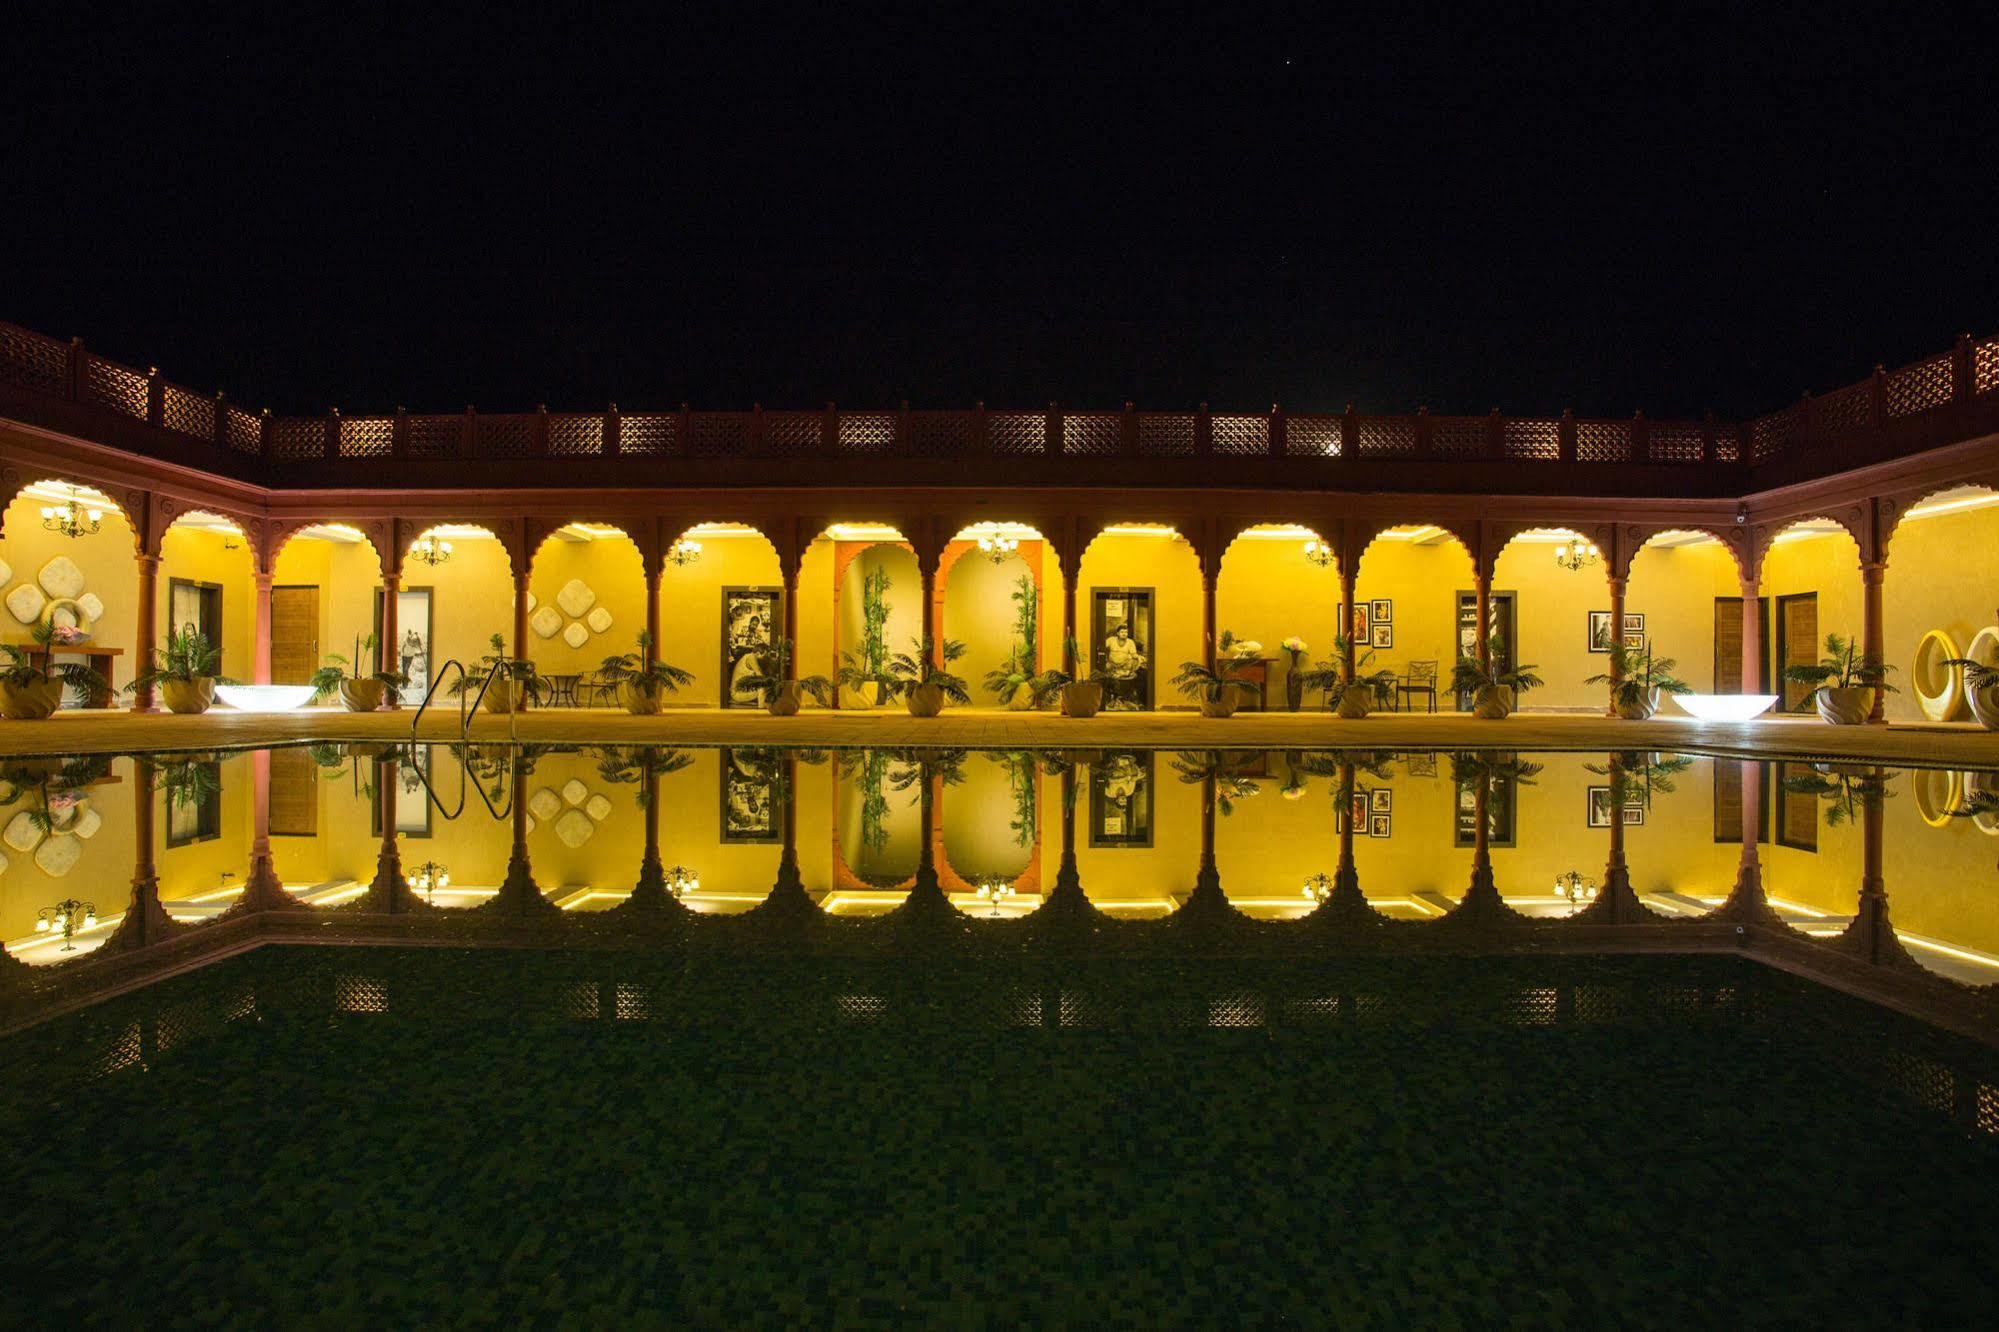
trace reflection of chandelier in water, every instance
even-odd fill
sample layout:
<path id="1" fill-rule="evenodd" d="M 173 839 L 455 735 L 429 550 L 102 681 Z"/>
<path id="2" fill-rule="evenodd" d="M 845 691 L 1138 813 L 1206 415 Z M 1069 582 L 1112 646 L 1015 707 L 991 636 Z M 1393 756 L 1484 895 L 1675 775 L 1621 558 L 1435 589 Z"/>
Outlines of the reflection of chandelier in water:
<path id="1" fill-rule="evenodd" d="M 450 880 L 448 870 L 436 861 L 425 861 L 407 877 L 407 882 L 412 891 L 422 895 L 427 904 L 433 904 L 434 892 L 448 889 Z"/>
<path id="2" fill-rule="evenodd" d="M 664 885 L 667 892 L 673 897 L 678 899 L 689 893 L 699 892 L 699 880 L 696 872 L 677 864 L 664 871 Z"/>
<path id="3" fill-rule="evenodd" d="M 1554 878 L 1554 895 L 1573 906 L 1581 906 L 1595 899 L 1599 890 L 1595 882 L 1585 879 L 1579 872 L 1572 870 Z"/>
<path id="4" fill-rule="evenodd" d="M 81 929 L 92 929 L 98 924 L 94 904 L 71 898 L 40 910 L 35 923 L 35 929 L 39 934 L 59 930 L 64 938 L 63 951 L 74 951 L 73 936 Z"/>
<path id="5" fill-rule="evenodd" d="M 60 505 L 43 506 L 40 511 L 45 529 L 73 538 L 96 533 L 100 530 L 103 511 L 97 508 L 82 509 L 72 497 Z"/>
<path id="6" fill-rule="evenodd" d="M 1572 572 L 1596 561 L 1600 552 L 1596 544 L 1578 537 L 1571 541 L 1565 540 L 1555 547 L 1555 560 L 1558 565 Z"/>
<path id="7" fill-rule="evenodd" d="M 1336 554 L 1330 545 L 1315 537 L 1304 543 L 1303 553 L 1306 560 L 1319 568 L 1328 568 L 1336 562 Z"/>
<path id="8" fill-rule="evenodd" d="M 1321 871 L 1309 877 L 1303 883 L 1303 896 L 1317 904 L 1326 901 L 1334 890 L 1334 879 Z"/>
<path id="9" fill-rule="evenodd" d="M 411 554 L 413 558 L 429 566 L 434 567 L 447 561 L 451 556 L 453 549 L 451 542 L 440 538 L 434 534 L 426 533 L 414 542 L 411 549 Z"/>
<path id="10" fill-rule="evenodd" d="M 1013 896 L 1015 891 L 1010 881 L 996 876 L 990 876 L 976 881 L 975 886 L 976 895 L 982 903 L 987 905 L 989 914 L 997 916 L 1005 902 Z"/>
<path id="11" fill-rule="evenodd" d="M 1018 550 L 1019 540 L 1003 533 L 986 532 L 980 534 L 977 539 L 978 549 L 995 563 L 1001 563 Z"/>
<path id="12" fill-rule="evenodd" d="M 702 547 L 698 541 L 683 537 L 673 542 L 666 553 L 667 561 L 678 567 L 684 567 L 700 560 Z"/>

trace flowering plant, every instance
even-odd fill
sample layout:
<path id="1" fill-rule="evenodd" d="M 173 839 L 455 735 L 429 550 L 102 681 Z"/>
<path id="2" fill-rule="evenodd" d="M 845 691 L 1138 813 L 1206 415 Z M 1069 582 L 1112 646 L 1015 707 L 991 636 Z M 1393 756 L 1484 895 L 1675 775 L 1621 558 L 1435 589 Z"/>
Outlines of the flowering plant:
<path id="1" fill-rule="evenodd" d="M 59 645 L 75 644 L 88 641 L 89 633 L 77 625 L 59 625 L 52 628 L 51 643 Z"/>
<path id="2" fill-rule="evenodd" d="M 1282 640 L 1281 647 L 1295 658 L 1303 655 L 1307 650 L 1307 644 L 1302 638 L 1294 635 Z"/>
<path id="3" fill-rule="evenodd" d="M 1252 640 L 1238 640 L 1233 644 L 1234 655 L 1239 658 L 1249 658 L 1259 656 L 1262 650 L 1259 642 Z"/>

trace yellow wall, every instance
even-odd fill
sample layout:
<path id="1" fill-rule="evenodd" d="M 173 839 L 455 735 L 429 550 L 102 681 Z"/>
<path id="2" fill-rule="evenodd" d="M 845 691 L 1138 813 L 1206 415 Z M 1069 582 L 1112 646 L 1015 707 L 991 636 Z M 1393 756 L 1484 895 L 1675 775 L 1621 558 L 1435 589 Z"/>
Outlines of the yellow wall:
<path id="1" fill-rule="evenodd" d="M 1981 629 L 1999 622 L 1999 506 L 1905 519 L 1890 540 L 1884 590 L 1884 648 L 1887 661 L 1897 669 L 1891 680 L 1902 691 L 1887 698 L 1889 720 L 1922 720 L 1912 682 L 1915 650 L 1921 637 L 1931 629 L 1941 629 L 1951 636 L 1961 653 L 1968 651 L 1972 637 Z"/>
<path id="2" fill-rule="evenodd" d="M 1453 700 L 1445 689 L 1457 656 L 1456 629 L 1456 594 L 1473 588 L 1472 561 L 1456 541 L 1448 538 L 1429 544 L 1379 538 L 1364 552 L 1357 569 L 1357 599 L 1371 601 L 1386 598 L 1393 600 L 1394 646 L 1375 651 L 1370 669 L 1406 674 L 1412 661 L 1423 660 L 1437 662 L 1440 710 L 1452 708 Z M 1319 636 L 1330 646 L 1333 619 L 1329 612 Z M 1313 657 L 1320 657 L 1315 643 Z"/>
<path id="3" fill-rule="evenodd" d="M 531 568 L 530 589 L 538 604 L 557 608 L 557 593 L 574 578 L 582 581 L 597 597 L 585 616 L 600 606 L 611 612 L 612 624 L 602 633 L 591 633 L 580 648 L 569 647 L 562 635 L 572 618 L 563 612 L 563 624 L 551 638 L 541 638 L 531 627 L 528 632 L 528 655 L 541 674 L 581 674 L 597 670 L 606 657 L 636 650 L 637 635 L 645 628 L 646 583 L 642 558 L 635 544 L 623 537 L 574 542 L 553 536 L 542 543 Z M 675 643 L 676 654 L 661 653 L 663 659 L 697 673 L 697 687 L 706 676 L 706 688 L 712 693 L 715 670 L 712 662 L 690 660 L 684 644 Z M 703 560 L 688 568 L 691 573 L 712 562 L 705 548 Z M 662 605 L 675 605 L 676 595 L 668 592 Z M 662 619 L 662 639 L 669 635 Z"/>
<path id="4" fill-rule="evenodd" d="M 1152 588 L 1153 638 L 1149 654 L 1155 708 L 1195 707 L 1169 683 L 1184 662 L 1200 661 L 1204 657 L 1202 632 L 1203 594 L 1199 560 L 1190 544 L 1175 534 L 1101 534 L 1084 552 L 1078 581 L 1077 638 L 1085 657 L 1085 673 L 1097 653 L 1090 622 L 1096 588 Z"/>
<path id="5" fill-rule="evenodd" d="M 889 654 L 912 650 L 923 631 L 922 582 L 914 553 L 897 545 L 880 542 L 854 556 L 843 573 L 839 604 L 839 645 L 842 653 L 857 652 L 863 633 L 862 599 L 863 581 L 870 571 L 878 567 L 888 570 L 887 600 L 890 612 L 885 631 Z M 841 706 L 852 707 L 863 701 L 851 690 L 843 690 Z"/>
<path id="6" fill-rule="evenodd" d="M 1263 536 L 1253 532 L 1240 535 L 1224 554 L 1217 584 L 1217 635 L 1230 630 L 1239 638 L 1259 642 L 1265 656 L 1274 659 L 1267 707 L 1283 707 L 1288 658 L 1279 645 L 1284 638 L 1296 635 L 1307 643 L 1304 668 L 1335 658 L 1334 621 L 1340 591 L 1337 566 L 1317 567 L 1304 557 L 1304 538 Z"/>
<path id="7" fill-rule="evenodd" d="M 997 706 L 997 699 L 983 684 L 986 673 L 1005 664 L 1019 642 L 1014 630 L 1016 604 L 1012 599 L 1018 580 L 1029 576 L 1026 563 L 1016 554 L 997 564 L 974 549 L 956 560 L 945 582 L 942 631 L 945 637 L 966 643 L 967 652 L 952 669 L 966 679 L 976 705 Z M 1050 607 L 1041 604 L 1037 612 L 1037 640 Z M 1059 615 L 1059 599 L 1052 608 Z M 1039 651 L 1039 641 L 1030 646 Z"/>
<path id="8" fill-rule="evenodd" d="M 782 590 L 783 578 L 775 551 L 760 534 L 704 536 L 700 559 L 686 566 L 666 565 L 662 583 L 661 625 L 663 659 L 695 674 L 695 682 L 672 697 L 675 704 L 720 707 L 723 622 L 723 587 L 767 587 Z M 773 635 L 782 634 L 781 624 L 773 628 Z M 804 597 L 801 612 L 812 600 Z"/>
<path id="9" fill-rule="evenodd" d="M 220 674 L 246 681 L 253 679 L 254 665 L 252 661 L 254 562 L 246 540 L 214 531 L 176 526 L 163 535 L 155 620 L 156 642 L 178 626 L 171 624 L 171 585 L 174 578 L 220 586 L 222 619 Z M 225 544 L 233 542 L 237 549 L 225 550 Z"/>
<path id="10" fill-rule="evenodd" d="M 404 562 L 406 585 L 430 585 L 433 589 L 434 638 L 432 648 L 433 672 L 454 657 L 470 667 L 491 651 L 489 640 L 494 633 L 500 634 L 508 652 L 513 651 L 513 578 L 507 551 L 498 540 L 480 537 L 452 538 L 454 549 L 449 561 L 434 567 L 412 560 Z"/>
<path id="11" fill-rule="evenodd" d="M 1090 789 L 1095 770 L 1093 765 L 1077 769 L 1076 850 L 1081 886 L 1092 902 L 1112 902 L 1182 896 L 1192 891 L 1199 868 L 1202 786 L 1181 782 L 1168 752 L 1154 755 L 1153 845 L 1148 848 L 1090 846 Z"/>
<path id="12" fill-rule="evenodd" d="M 832 578 L 833 542 L 821 536 L 808 546 L 801 561 L 799 580 L 800 596 L 796 616 L 798 642 L 794 645 L 795 673 L 801 678 L 822 675 L 832 679 L 838 666 L 834 646 Z M 816 703 L 808 697 L 801 702 L 804 707 L 817 707 Z"/>
<path id="13" fill-rule="evenodd" d="M 94 837 L 81 842 L 82 854 L 75 866 L 62 877 L 51 877 L 34 863 L 33 851 L 16 851 L 12 846 L 0 847 L 9 864 L 0 875 L 0 937 L 15 941 L 31 935 L 38 911 L 70 896 L 92 902 L 104 918 L 123 911 L 129 900 L 135 848 L 131 759 L 113 759 L 107 782 L 89 787 L 84 794 L 89 806 L 97 811 L 103 822 Z M 20 812 L 39 807 L 39 798 L 31 791 L 0 807 L 0 829 Z M 0 781 L 0 797 L 14 796 L 15 787 Z"/>
<path id="14" fill-rule="evenodd" d="M 1001 752 L 974 752 L 964 764 L 964 782 L 944 788 L 939 815 L 946 862 L 968 881 L 983 875 L 1002 875 L 1010 879 L 1018 877 L 1033 859 L 1034 840 L 1031 835 L 1025 844 L 1018 841 L 1012 827 L 1013 791 L 1010 766 Z M 1060 826 L 1054 830 L 1058 852 Z"/>
<path id="15" fill-rule="evenodd" d="M 1830 633 L 1858 641 L 1862 632 L 1862 596 L 1857 545 L 1842 532 L 1810 535 L 1774 542 L 1764 559 L 1760 587 L 1761 594 L 1769 599 L 1771 632 L 1768 647 L 1771 655 L 1773 692 L 1783 692 L 1776 672 L 1782 631 L 1777 598 L 1811 591 L 1817 595 L 1817 636 L 1820 646 L 1813 660 L 1823 655 L 1822 643 Z"/>
<path id="16" fill-rule="evenodd" d="M 1646 615 L 1645 632 L 1656 656 L 1672 658 L 1678 663 L 1674 673 L 1698 692 L 1714 692 L 1714 602 L 1716 597 L 1740 597 L 1740 578 L 1732 557 L 1717 540 L 1693 545 L 1668 547 L 1653 545 L 1642 548 L 1634 558 L 1626 592 L 1626 611 Z"/>
<path id="17" fill-rule="evenodd" d="M 0 597 L 22 583 L 36 583 L 42 567 L 58 555 L 67 555 L 85 575 L 86 591 L 95 593 L 104 604 L 104 615 L 92 627 L 93 643 L 122 649 L 123 654 L 113 662 L 113 684 L 122 689 L 135 675 L 134 646 L 137 628 L 137 574 L 133 533 L 122 514 L 113 508 L 104 513 L 98 533 L 72 538 L 42 528 L 41 501 L 16 497 L 7 507 L 4 537 L 0 537 L 0 555 L 12 568 L 12 577 L 0 590 Z M 25 644 L 31 627 L 18 622 L 10 612 L 0 608 L 0 639 Z M 159 597 L 164 604 L 165 584 L 162 578 Z"/>

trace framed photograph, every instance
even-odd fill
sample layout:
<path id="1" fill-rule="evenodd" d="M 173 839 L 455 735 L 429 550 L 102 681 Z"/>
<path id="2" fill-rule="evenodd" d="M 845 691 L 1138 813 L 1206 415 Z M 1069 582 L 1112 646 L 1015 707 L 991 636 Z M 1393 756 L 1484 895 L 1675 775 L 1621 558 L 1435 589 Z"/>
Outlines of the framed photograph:
<path id="1" fill-rule="evenodd" d="M 1129 849 L 1152 847 L 1154 763 L 1151 751 L 1111 752 L 1091 768 L 1089 842 L 1092 847 Z"/>
<path id="2" fill-rule="evenodd" d="M 721 691 L 721 708 L 755 706 L 756 699 L 738 681 L 763 669 L 761 657 L 782 630 L 782 587 L 725 587 L 721 590 L 723 614 L 723 639 L 721 651 L 721 677 L 728 686 Z"/>
<path id="3" fill-rule="evenodd" d="M 399 693 L 400 702 L 412 705 L 420 704 L 430 686 L 431 652 L 434 628 L 433 588 L 424 586 L 401 588 L 397 595 L 398 641 L 391 650 L 381 649 L 385 669 L 400 671 L 409 677 L 409 684 Z M 382 626 L 382 591 L 378 587 L 374 594 L 372 629 L 379 639 Z"/>
<path id="4" fill-rule="evenodd" d="M 1358 788 L 1353 793 L 1346 814 L 1346 825 L 1361 833 L 1366 833 L 1369 828 L 1369 792 Z"/>
<path id="5" fill-rule="evenodd" d="M 1375 838 L 1388 838 L 1391 833 L 1391 817 L 1383 814 L 1378 814 L 1371 817 L 1369 829 L 1369 836 Z"/>
<path id="6" fill-rule="evenodd" d="M 1393 798 L 1393 790 L 1389 787 L 1373 788 L 1369 793 L 1369 809 L 1374 814 L 1387 814 L 1392 812 Z"/>
<path id="7" fill-rule="evenodd" d="M 1588 611 L 1588 629 L 1587 633 L 1588 649 L 1590 653 L 1607 654 L 1611 651 L 1613 639 L 1612 630 L 1612 613 L 1605 611 Z"/>
<path id="8" fill-rule="evenodd" d="M 1353 640 L 1356 645 L 1372 645 L 1373 630 L 1370 603 L 1357 602 L 1351 612 L 1351 629 Z M 1342 616 L 1346 614 L 1345 608 L 1341 607 L 1337 615 Z M 1336 627 L 1340 621 L 1336 615 Z"/>
<path id="9" fill-rule="evenodd" d="M 732 749 L 720 750 L 721 842 L 725 844 L 775 843 L 781 840 L 779 793 L 775 773 L 760 770 L 742 761 Z"/>
<path id="10" fill-rule="evenodd" d="M 1612 827 L 1613 815 L 1611 797 L 1611 789 L 1607 784 L 1587 787 L 1587 827 L 1594 829 Z"/>
<path id="11" fill-rule="evenodd" d="M 1392 622 L 1392 599 L 1376 599 L 1370 602 L 1370 612 L 1372 620 L 1377 624 Z"/>
<path id="12" fill-rule="evenodd" d="M 1622 629 L 1628 641 L 1634 635 L 1642 638 L 1645 633 L 1645 615 L 1641 613 L 1627 613 L 1623 615 Z"/>
<path id="13" fill-rule="evenodd" d="M 1627 826 L 1636 826 L 1643 825 L 1645 821 L 1645 807 L 1641 805 L 1628 804 L 1621 810 L 1623 824 Z"/>
<path id="14" fill-rule="evenodd" d="M 1112 711 L 1150 710 L 1154 706 L 1153 637 L 1153 590 L 1149 588 L 1098 588 L 1093 590 L 1092 625 L 1095 665 L 1107 675 L 1104 707 Z"/>
<path id="15" fill-rule="evenodd" d="M 1372 625 L 1371 640 L 1371 646 L 1378 649 L 1393 648 L 1393 629 L 1391 624 L 1383 622 L 1377 622 Z"/>

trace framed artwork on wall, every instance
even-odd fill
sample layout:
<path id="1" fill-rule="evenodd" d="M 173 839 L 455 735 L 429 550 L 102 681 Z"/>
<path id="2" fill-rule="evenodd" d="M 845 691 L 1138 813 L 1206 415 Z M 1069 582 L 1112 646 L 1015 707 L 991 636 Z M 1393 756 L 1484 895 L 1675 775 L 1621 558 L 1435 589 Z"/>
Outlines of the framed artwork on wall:
<path id="1" fill-rule="evenodd" d="M 1369 792 L 1369 806 L 1372 814 L 1391 814 L 1393 805 L 1393 789 L 1389 787 L 1376 787 Z"/>
<path id="2" fill-rule="evenodd" d="M 1092 647 L 1096 666 L 1108 674 L 1104 705 L 1107 710 L 1150 710 L 1153 706 L 1153 588 L 1095 588 L 1092 597 Z"/>
<path id="3" fill-rule="evenodd" d="M 1373 646 L 1375 621 L 1372 612 L 1372 602 L 1357 602 L 1352 610 L 1351 621 L 1352 641 L 1358 646 Z M 1346 608 L 1342 606 L 1336 608 L 1335 623 L 1336 633 L 1340 624 L 1347 622 Z"/>
<path id="4" fill-rule="evenodd" d="M 1608 654 L 1611 650 L 1613 640 L 1611 611 L 1588 611 L 1587 641 L 1589 653 Z"/>
<path id="5" fill-rule="evenodd" d="M 1124 849 L 1152 847 L 1154 755 L 1149 751 L 1121 751 L 1108 753 L 1091 769 L 1089 843 L 1093 847 Z"/>
<path id="6" fill-rule="evenodd" d="M 1371 646 L 1378 649 L 1393 648 L 1393 628 L 1391 623 L 1377 621 L 1372 625 Z"/>
<path id="7" fill-rule="evenodd" d="M 1595 785 L 1587 787 L 1587 810 L 1586 821 L 1589 828 L 1609 828 L 1613 822 L 1613 813 L 1611 799 L 1611 788 L 1607 785 Z"/>
<path id="8" fill-rule="evenodd" d="M 380 648 L 385 668 L 402 672 L 410 678 L 400 693 L 400 701 L 410 705 L 420 704 L 429 688 L 431 675 L 431 648 L 434 625 L 433 588 L 425 586 L 401 588 L 397 594 L 397 642 Z M 380 641 L 382 627 L 382 591 L 377 589 L 374 596 L 373 631 Z"/>
<path id="9" fill-rule="evenodd" d="M 720 750 L 721 843 L 730 844 L 774 843 L 781 840 L 779 796 L 775 772 L 761 770 L 743 761 L 733 749 Z"/>
<path id="10" fill-rule="evenodd" d="M 1392 599 L 1374 599 L 1369 604 L 1370 618 L 1376 625 L 1392 622 Z"/>
<path id="11" fill-rule="evenodd" d="M 1391 837 L 1392 827 L 1391 816 L 1383 814 L 1373 815 L 1370 821 L 1368 835 L 1372 838 L 1379 838 L 1383 839 Z"/>
<path id="12" fill-rule="evenodd" d="M 770 587 L 724 587 L 722 591 L 722 642 L 720 707 L 755 706 L 756 700 L 746 693 L 739 692 L 738 681 L 760 669 L 762 653 L 780 632 L 782 624 L 782 589 Z"/>

